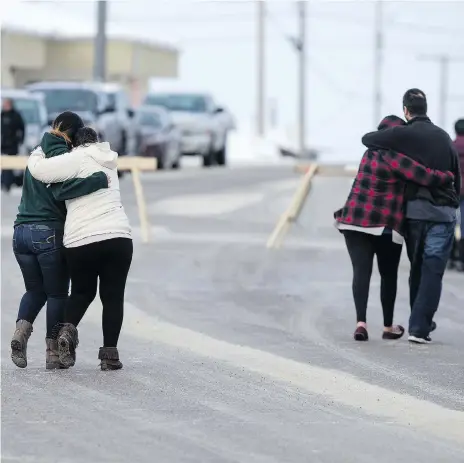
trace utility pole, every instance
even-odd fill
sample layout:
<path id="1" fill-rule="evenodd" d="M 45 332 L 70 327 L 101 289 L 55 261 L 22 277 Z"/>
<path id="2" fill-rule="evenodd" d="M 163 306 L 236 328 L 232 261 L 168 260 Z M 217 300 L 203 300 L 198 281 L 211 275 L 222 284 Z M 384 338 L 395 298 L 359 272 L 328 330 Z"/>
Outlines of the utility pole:
<path id="1" fill-rule="evenodd" d="M 383 59 L 384 42 L 383 11 L 383 7 L 382 0 L 376 0 L 375 5 L 375 44 L 374 77 L 374 112 L 373 110 L 374 123 L 373 127 L 377 127 L 382 117 L 382 81 Z"/>
<path id="2" fill-rule="evenodd" d="M 444 128 L 446 127 L 446 121 L 448 93 L 449 79 L 449 66 L 450 60 L 449 56 L 441 56 L 440 59 L 440 110 L 439 121 L 441 127 Z"/>
<path id="3" fill-rule="evenodd" d="M 107 11 L 107 1 L 97 1 L 97 31 L 94 43 L 94 79 L 97 81 L 105 81 L 106 75 L 106 33 Z"/>
<path id="4" fill-rule="evenodd" d="M 447 121 L 447 111 L 449 96 L 449 70 L 451 62 L 457 62 L 464 61 L 464 58 L 451 57 L 450 55 L 444 54 L 440 54 L 438 55 L 432 55 L 420 56 L 419 59 L 423 61 L 429 61 L 436 62 L 439 66 L 439 91 L 440 95 L 439 110 L 439 124 L 441 128 L 445 129 Z"/>
<path id="5" fill-rule="evenodd" d="M 298 146 L 300 155 L 304 155 L 306 148 L 306 73 L 307 69 L 306 40 L 306 1 L 300 0 L 298 3 L 298 14 L 299 34 L 295 44 L 298 53 L 299 63 L 298 94 Z"/>
<path id="6" fill-rule="evenodd" d="M 265 77 L 266 66 L 265 57 L 265 33 L 266 11 L 265 0 L 257 0 L 256 4 L 257 8 L 257 34 L 256 38 L 257 42 L 257 69 L 256 94 L 257 100 L 256 105 L 256 130 L 257 136 L 261 137 L 264 136 L 265 130 L 265 120 L 266 116 L 265 103 L 266 95 L 265 88 L 266 84 Z"/>

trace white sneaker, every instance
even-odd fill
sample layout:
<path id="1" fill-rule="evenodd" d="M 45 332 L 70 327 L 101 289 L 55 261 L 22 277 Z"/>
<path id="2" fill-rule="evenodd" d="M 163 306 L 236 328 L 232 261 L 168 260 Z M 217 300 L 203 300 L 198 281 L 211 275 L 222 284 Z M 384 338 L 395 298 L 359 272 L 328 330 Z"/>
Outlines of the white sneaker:
<path id="1" fill-rule="evenodd" d="M 420 344 L 428 344 L 432 342 L 431 338 L 428 336 L 424 338 L 420 337 L 417 337 L 413 335 L 409 335 L 408 340 L 410 342 Z"/>

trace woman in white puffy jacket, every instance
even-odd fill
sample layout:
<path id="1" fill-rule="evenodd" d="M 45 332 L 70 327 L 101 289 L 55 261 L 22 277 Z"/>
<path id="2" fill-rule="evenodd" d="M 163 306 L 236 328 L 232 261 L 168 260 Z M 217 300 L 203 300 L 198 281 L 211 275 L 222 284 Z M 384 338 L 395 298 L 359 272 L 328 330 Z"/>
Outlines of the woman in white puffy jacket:
<path id="1" fill-rule="evenodd" d="M 69 152 L 47 159 L 45 154 L 40 148 L 31 154 L 28 165 L 29 170 L 33 177 L 47 184 L 61 182 L 78 177 L 83 178 L 99 171 L 105 172 L 109 179 L 109 187 L 88 195 L 66 201 L 67 211 L 64 234 L 65 253 L 71 277 L 71 293 L 66 306 L 63 324 L 56 328 L 60 361 L 66 366 L 73 366 L 75 362 L 75 350 L 78 344 L 78 336 L 77 327 L 89 306 L 96 296 L 98 279 L 100 296 L 103 307 L 103 346 L 99 352 L 102 370 L 112 370 L 122 368 L 117 347 L 123 319 L 125 286 L 132 259 L 133 247 L 130 224 L 121 202 L 117 166 L 117 153 L 111 150 L 108 142 L 98 143 L 97 133 L 91 128 L 85 127 L 76 133 L 76 148 Z"/>

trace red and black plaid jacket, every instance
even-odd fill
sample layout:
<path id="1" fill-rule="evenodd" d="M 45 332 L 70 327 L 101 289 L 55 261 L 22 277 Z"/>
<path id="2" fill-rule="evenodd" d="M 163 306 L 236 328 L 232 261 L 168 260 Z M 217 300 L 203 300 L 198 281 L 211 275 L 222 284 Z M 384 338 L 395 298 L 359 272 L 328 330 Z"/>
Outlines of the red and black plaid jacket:
<path id="1" fill-rule="evenodd" d="M 335 212 L 334 217 L 340 223 L 366 228 L 373 227 L 387 227 L 403 235 L 404 209 L 404 198 L 406 182 L 413 182 L 426 187 L 434 187 L 454 182 L 454 175 L 450 172 L 442 172 L 427 168 L 406 156 L 392 151 L 378 150 L 367 150 L 362 159 L 348 198 L 343 208 Z"/>

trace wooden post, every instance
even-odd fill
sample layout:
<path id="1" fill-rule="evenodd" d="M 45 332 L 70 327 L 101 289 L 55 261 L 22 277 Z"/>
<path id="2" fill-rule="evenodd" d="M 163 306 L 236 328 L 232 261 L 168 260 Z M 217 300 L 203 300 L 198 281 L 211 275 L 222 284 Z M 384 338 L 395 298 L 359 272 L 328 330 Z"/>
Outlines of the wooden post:
<path id="1" fill-rule="evenodd" d="M 149 241 L 150 229 L 147 211 L 146 204 L 143 192 L 142 184 L 140 178 L 140 170 L 137 168 L 132 168 L 131 172 L 137 204 L 138 209 L 139 213 L 139 217 L 141 228 L 142 240 L 145 244 Z"/>
<path id="2" fill-rule="evenodd" d="M 268 248 L 279 248 L 290 226 L 290 223 L 296 221 L 300 214 L 304 203 L 309 192 L 312 179 L 318 170 L 318 165 L 312 164 L 306 172 L 291 201 L 290 205 L 282 215 L 268 240 L 267 245 Z"/>

